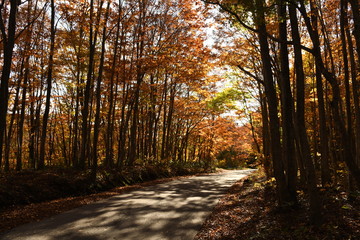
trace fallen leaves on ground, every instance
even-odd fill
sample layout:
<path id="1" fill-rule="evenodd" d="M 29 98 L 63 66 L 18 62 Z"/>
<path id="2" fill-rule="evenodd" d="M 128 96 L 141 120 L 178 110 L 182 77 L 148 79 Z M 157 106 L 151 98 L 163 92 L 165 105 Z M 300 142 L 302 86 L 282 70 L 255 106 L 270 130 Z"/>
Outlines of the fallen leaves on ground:
<path id="1" fill-rule="evenodd" d="M 280 209 L 276 206 L 276 198 L 273 183 L 265 180 L 265 178 L 258 175 L 253 176 L 243 179 L 232 186 L 227 195 L 219 201 L 213 212 L 204 223 L 200 231 L 195 238 L 195 240 L 231 240 L 252 239 L 256 240 L 285 239 L 360 239 L 360 218 L 359 214 L 360 206 L 358 198 L 351 200 L 343 196 L 343 192 L 329 188 L 322 192 L 324 200 L 323 204 L 324 208 L 324 223 L 319 227 L 314 227 L 309 222 L 307 201 L 304 194 L 300 191 L 299 198 L 299 204 L 296 208 Z"/>

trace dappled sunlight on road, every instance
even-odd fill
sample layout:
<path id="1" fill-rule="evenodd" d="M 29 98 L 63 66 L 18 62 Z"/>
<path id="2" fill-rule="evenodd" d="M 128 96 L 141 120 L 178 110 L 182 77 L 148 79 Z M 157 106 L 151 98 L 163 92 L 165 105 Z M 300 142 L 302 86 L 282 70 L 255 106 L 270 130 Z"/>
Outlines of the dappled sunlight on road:
<path id="1" fill-rule="evenodd" d="M 157 239 L 192 239 L 200 228 L 205 219 L 219 199 L 234 182 L 249 174 L 252 170 L 236 170 L 173 181 L 148 187 L 125 194 L 118 195 L 102 201 L 76 209 L 36 223 L 25 225 L 15 229 L 4 235 L 0 235 L 0 239 L 19 239 L 36 240 L 71 239 Z"/>

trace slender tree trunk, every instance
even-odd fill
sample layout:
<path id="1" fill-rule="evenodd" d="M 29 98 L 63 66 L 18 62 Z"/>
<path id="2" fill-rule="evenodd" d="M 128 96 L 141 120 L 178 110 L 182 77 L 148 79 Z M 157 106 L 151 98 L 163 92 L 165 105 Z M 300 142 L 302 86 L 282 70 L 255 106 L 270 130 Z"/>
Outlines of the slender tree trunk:
<path id="1" fill-rule="evenodd" d="M 331 178 L 329 166 L 329 134 L 327 128 L 327 122 L 325 104 L 324 88 L 323 83 L 321 70 L 316 62 L 315 70 L 316 84 L 318 103 L 319 118 L 320 134 L 320 138 L 321 160 L 321 177 L 323 185 L 327 184 L 331 182 Z M 311 20 L 314 27 L 314 31 L 317 33 L 318 29 L 317 25 L 317 16 L 318 15 L 314 14 L 311 16 Z M 316 11 L 313 7 L 314 13 Z"/>
<path id="2" fill-rule="evenodd" d="M 29 142 L 28 146 L 29 150 L 29 155 L 30 167 L 33 169 L 35 169 L 36 165 L 35 154 L 35 149 L 36 129 L 36 118 L 34 102 L 32 101 L 30 104 L 30 109 L 29 124 L 30 128 L 29 137 Z M 35 89 L 31 88 L 29 90 L 29 95 L 33 97 L 34 97 L 34 90 Z M 24 98 L 23 97 L 23 102 L 25 102 Z"/>
<path id="3" fill-rule="evenodd" d="M 21 108 L 19 121 L 18 126 L 17 147 L 16 166 L 16 170 L 19 171 L 22 169 L 22 160 L 23 140 L 23 135 L 25 115 L 26 99 L 27 90 L 28 86 L 29 70 L 30 72 L 29 65 L 30 56 L 27 56 L 25 62 L 25 67 L 24 80 L 22 92 Z"/>
<path id="4" fill-rule="evenodd" d="M 96 106 L 95 121 L 94 126 L 93 147 L 93 152 L 92 157 L 93 155 L 92 172 L 92 180 L 94 181 L 96 180 L 96 176 L 98 165 L 98 140 L 100 128 L 100 121 L 101 99 L 101 86 L 104 64 L 105 54 L 106 32 L 107 28 L 106 27 L 109 11 L 110 5 L 110 0 L 107 5 L 103 30 L 102 39 L 102 43 L 101 56 L 99 66 L 99 70 L 96 85 L 96 94 L 95 98 L 96 102 Z"/>
<path id="5" fill-rule="evenodd" d="M 265 173 L 268 179 L 269 178 L 273 176 L 271 169 L 272 169 L 271 163 L 270 146 L 270 136 L 269 127 L 268 110 L 267 103 L 263 93 L 261 89 L 260 90 L 260 85 L 259 83 L 260 99 L 261 104 L 262 124 L 262 129 L 263 149 L 264 160 L 263 164 L 265 169 Z"/>
<path id="6" fill-rule="evenodd" d="M 114 82 L 116 66 L 118 55 L 120 32 L 120 23 L 121 19 L 120 17 L 122 14 L 122 8 L 121 3 L 120 1 L 119 8 L 119 12 L 120 16 L 118 18 L 116 32 L 115 46 L 114 50 L 114 54 L 112 62 L 111 71 L 110 83 L 109 108 L 107 116 L 107 126 L 105 139 L 106 139 L 105 145 L 106 149 L 106 159 L 105 166 L 110 167 L 114 166 L 114 152 L 113 147 L 114 117 L 115 113 L 114 94 L 113 89 L 114 91 Z M 120 52 L 121 50 L 122 42 L 121 40 L 120 47 Z M 116 83 L 116 87 L 117 85 L 119 83 Z"/>
<path id="7" fill-rule="evenodd" d="M 166 122 L 166 130 L 165 147 L 165 151 L 164 158 L 167 159 L 171 156 L 171 152 L 172 146 L 173 146 L 171 142 L 172 124 L 174 108 L 175 93 L 176 83 L 172 83 L 170 87 L 170 92 L 169 107 Z"/>
<path id="8" fill-rule="evenodd" d="M 5 157 L 4 155 L 5 162 L 4 171 L 7 172 L 10 170 L 9 162 L 11 145 L 12 138 L 13 132 L 14 131 L 13 128 L 14 123 L 16 114 L 18 111 L 19 94 L 22 80 L 22 74 L 24 67 L 24 60 L 23 58 L 20 69 L 20 73 L 18 77 L 14 102 L 12 110 L 12 113 L 9 126 L 8 128 L 8 132 L 6 137 L 5 148 Z"/>
<path id="9" fill-rule="evenodd" d="M 128 164 L 129 166 L 133 166 L 138 156 L 138 150 L 137 152 L 138 145 L 138 141 L 137 137 L 138 127 L 139 119 L 138 121 L 139 113 L 139 106 L 140 88 L 141 82 L 142 84 L 143 77 L 138 72 L 136 87 L 134 95 L 134 101 L 132 111 L 132 121 L 130 129 L 129 144 L 129 155 Z"/>
<path id="10" fill-rule="evenodd" d="M 72 150 L 71 157 L 72 161 L 72 165 L 75 169 L 79 167 L 79 147 L 80 143 L 79 138 L 79 114 L 81 105 L 80 100 L 83 91 L 81 86 L 83 83 L 82 79 L 81 66 L 82 58 L 81 56 L 82 46 L 83 45 L 79 44 L 78 48 L 74 47 L 74 48 L 78 53 L 76 57 L 77 62 L 76 65 L 77 69 L 76 78 L 76 98 L 74 119 L 73 128 L 73 133 Z M 79 33 L 79 37 L 82 38 L 83 36 L 83 30 L 84 29 L 80 28 Z"/>
<path id="11" fill-rule="evenodd" d="M 17 140 L 16 163 L 16 171 L 20 171 L 22 169 L 23 165 L 22 161 L 23 149 L 23 136 L 25 116 L 26 98 L 28 87 L 29 78 L 30 70 L 30 55 L 28 52 L 31 48 L 31 41 L 33 34 L 33 30 L 32 26 L 27 30 L 26 35 L 25 57 L 24 66 L 24 77 L 22 89 L 22 94 L 20 114 L 18 122 L 17 131 L 18 132 L 17 136 Z M 31 23 L 32 9 L 32 5 L 28 3 L 28 7 L 27 12 L 28 10 L 27 21 L 29 25 Z M 35 8 L 36 10 L 36 5 Z M 31 135 L 30 138 L 31 140 Z"/>
<path id="12" fill-rule="evenodd" d="M 349 20 L 345 19 L 346 21 L 344 22 L 345 26 L 344 27 L 348 45 L 350 63 L 351 67 L 352 93 L 353 91 L 353 100 L 355 116 L 355 135 L 356 153 L 357 165 L 360 166 L 360 94 L 359 89 L 360 87 L 359 82 L 357 78 L 357 70 L 358 68 L 355 60 L 355 56 L 353 43 L 352 39 L 348 25 L 348 21 Z M 348 9 L 344 8 L 344 12 Z M 347 15 L 346 11 L 344 13 Z M 346 18 L 347 17 L 345 15 L 344 18 Z M 358 46 L 357 51 L 359 48 Z"/>
<path id="13" fill-rule="evenodd" d="M 296 82 L 296 109 L 294 121 L 295 124 L 297 144 L 299 152 L 299 164 L 302 176 L 301 180 L 306 178 L 303 167 L 305 159 L 312 159 L 310 151 L 310 146 L 308 138 L 306 131 L 305 120 L 305 79 L 303 67 L 302 51 L 300 47 L 301 41 L 298 24 L 298 20 L 296 16 L 296 7 L 290 3 L 289 8 L 289 14 L 290 18 L 291 26 L 292 39 L 294 43 L 295 66 Z"/>
<path id="14" fill-rule="evenodd" d="M 356 156 L 359 150 L 355 148 L 355 144 L 353 132 L 353 128 L 352 111 L 351 103 L 350 80 L 349 67 L 348 52 L 346 38 L 345 28 L 348 28 L 347 19 L 348 18 L 347 13 L 347 0 L 341 0 L 340 5 L 340 12 L 341 10 L 340 19 L 341 42 L 342 46 L 342 54 L 344 69 L 345 92 L 346 122 L 349 139 L 352 149 L 354 149 L 353 156 L 356 160 Z M 352 177 L 350 174 L 350 184 Z"/>
<path id="15" fill-rule="evenodd" d="M 52 88 L 53 74 L 54 55 L 55 45 L 55 9 L 54 0 L 51 0 L 51 32 L 49 60 L 48 66 L 47 81 L 47 90 L 45 108 L 42 124 L 42 133 L 40 143 L 41 141 L 40 150 L 40 155 L 38 165 L 38 169 L 43 169 L 45 166 L 46 137 L 47 133 L 47 128 L 50 109 L 51 92 Z"/>
<path id="16" fill-rule="evenodd" d="M 96 41 L 96 32 L 94 37 L 93 17 L 94 11 L 94 1 L 92 0 L 90 2 L 90 8 L 89 37 L 89 59 L 88 66 L 87 77 L 84 95 L 83 101 L 82 116 L 81 142 L 79 164 L 78 169 L 85 169 L 86 164 L 87 152 L 89 149 L 90 144 L 88 139 L 90 127 L 88 122 L 89 112 L 89 107 L 91 95 L 91 90 L 93 79 L 94 57 L 95 53 Z"/>
<path id="17" fill-rule="evenodd" d="M 351 6 L 353 17 L 354 27 L 353 34 L 355 38 L 357 55 L 358 55 L 358 59 L 360 59 L 360 12 L 359 1 L 357 0 L 348 0 Z"/>
<path id="18" fill-rule="evenodd" d="M 279 26 L 279 33 L 281 42 L 280 45 L 280 74 L 281 104 L 282 113 L 283 145 L 283 160 L 286 165 L 286 169 L 287 185 L 289 196 L 289 202 L 293 204 L 297 203 L 296 189 L 297 177 L 297 167 L 296 160 L 294 157 L 295 150 L 294 139 L 295 135 L 294 131 L 293 118 L 293 111 L 294 107 L 293 100 L 290 83 L 289 54 L 286 42 L 287 40 L 287 23 L 286 21 L 287 17 L 285 1 L 281 0 L 278 6 Z"/>
<path id="19" fill-rule="evenodd" d="M 167 126 L 166 128 L 167 110 L 167 95 L 168 87 L 167 80 L 168 80 L 166 75 L 165 74 L 164 84 L 164 88 L 163 93 L 162 102 L 164 102 L 163 111 L 163 120 L 162 133 L 162 137 L 161 154 L 160 156 L 161 160 L 165 159 L 166 138 L 166 134 Z"/>
<path id="20" fill-rule="evenodd" d="M 340 137 L 342 148 L 343 146 L 345 157 L 344 155 L 344 159 L 350 171 L 353 175 L 356 181 L 357 185 L 360 185 L 360 170 L 355 161 L 352 154 L 353 150 L 351 147 L 349 139 L 351 138 L 348 136 L 344 122 L 340 112 L 340 101 L 341 99 L 339 86 L 337 80 L 333 74 L 327 70 L 324 64 L 321 56 L 320 43 L 318 32 L 314 30 L 309 18 L 306 13 L 306 9 L 302 0 L 300 9 L 303 16 L 310 36 L 313 44 L 313 54 L 315 58 L 316 64 L 322 74 L 332 87 L 333 98 L 331 104 L 333 111 L 334 119 L 336 127 Z"/>
<path id="21" fill-rule="evenodd" d="M 72 162 L 73 167 L 78 167 L 79 161 L 79 157 L 78 150 L 79 142 L 78 138 L 79 132 L 79 128 L 78 124 L 79 118 L 80 96 L 80 69 L 78 69 L 77 77 L 76 96 L 75 111 L 74 120 L 75 120 L 74 124 L 73 133 L 74 135 L 72 145 L 72 152 L 71 156 Z M 79 63 L 79 59 L 78 58 L 78 62 Z M 79 67 L 79 65 L 78 63 L 78 67 Z"/>
<path id="22" fill-rule="evenodd" d="M 138 1 L 139 7 L 139 16 L 137 26 L 137 31 L 135 38 L 136 44 L 136 84 L 133 99 L 132 117 L 132 121 L 130 129 L 129 144 L 129 154 L 128 165 L 131 166 L 134 164 L 139 155 L 138 147 L 138 143 L 140 143 L 137 138 L 138 134 L 139 115 L 140 93 L 140 88 L 143 81 L 145 75 L 143 71 L 143 67 L 140 60 L 143 56 L 144 50 L 144 41 L 146 13 L 146 1 Z"/>

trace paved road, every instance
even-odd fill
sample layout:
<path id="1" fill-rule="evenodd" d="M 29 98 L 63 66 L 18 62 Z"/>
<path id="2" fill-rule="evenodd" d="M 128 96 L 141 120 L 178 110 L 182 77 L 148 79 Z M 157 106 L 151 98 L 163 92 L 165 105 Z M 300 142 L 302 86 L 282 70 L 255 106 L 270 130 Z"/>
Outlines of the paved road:
<path id="1" fill-rule="evenodd" d="M 154 240 L 169 239 L 174 240 L 180 239 L 189 240 L 193 239 L 207 216 L 220 198 L 233 183 L 252 172 L 254 170 L 235 170 L 220 173 L 181 179 L 140 189 L 126 194 L 119 195 L 54 216 L 36 223 L 27 224 L 16 228 L 0 236 L 0 240 L 16 240 L 20 239 L 33 240 L 66 240 L 70 239 L 103 240 L 113 239 L 130 240 L 142 240 L 149 239 Z"/>

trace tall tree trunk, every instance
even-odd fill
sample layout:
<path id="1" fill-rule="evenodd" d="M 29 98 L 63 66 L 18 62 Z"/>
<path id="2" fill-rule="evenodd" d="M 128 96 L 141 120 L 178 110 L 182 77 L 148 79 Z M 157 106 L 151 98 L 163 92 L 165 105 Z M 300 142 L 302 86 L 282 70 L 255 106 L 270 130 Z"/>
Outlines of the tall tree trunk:
<path id="1" fill-rule="evenodd" d="M 138 73 L 135 92 L 133 98 L 133 108 L 131 109 L 132 115 L 132 120 L 130 129 L 129 142 L 129 153 L 128 164 L 129 166 L 133 166 L 138 156 L 138 150 L 137 152 L 138 145 L 138 141 L 137 137 L 138 127 L 139 119 L 138 121 L 139 113 L 139 106 L 140 88 L 143 78 L 140 73 Z"/>
<path id="2" fill-rule="evenodd" d="M 107 5 L 103 30 L 102 39 L 102 43 L 101 56 L 99 66 L 99 70 L 96 85 L 96 94 L 95 98 L 96 102 L 96 106 L 95 121 L 94 126 L 93 147 L 93 152 L 92 157 L 93 155 L 92 172 L 92 180 L 94 181 L 96 180 L 96 176 L 98 165 L 98 140 L 100 128 L 100 121 L 101 99 L 101 85 L 104 65 L 105 51 L 106 36 L 106 32 L 107 28 L 106 27 L 109 11 L 110 5 L 110 0 Z"/>
<path id="3" fill-rule="evenodd" d="M 114 151 L 113 147 L 114 127 L 115 106 L 114 102 L 114 83 L 116 66 L 118 55 L 119 48 L 120 28 L 120 24 L 122 13 L 122 7 L 120 1 L 119 8 L 119 15 L 116 27 L 116 34 L 115 45 L 113 55 L 114 53 L 111 68 L 110 84 L 109 103 L 109 107 L 107 115 L 107 126 L 105 140 L 106 155 L 105 162 L 105 167 L 112 167 L 114 164 Z M 122 41 L 120 44 L 120 55 L 121 53 Z M 116 90 L 118 84 L 116 81 Z"/>
<path id="4" fill-rule="evenodd" d="M 321 70 L 316 62 L 315 66 L 316 88 L 317 92 L 319 117 L 320 137 L 321 165 L 321 174 L 322 184 L 324 185 L 331 182 L 331 178 L 329 166 L 329 134 L 327 128 L 327 122 L 325 106 L 325 102 L 324 89 Z M 313 23 L 314 30 L 317 34 L 318 29 L 317 25 L 317 15 L 313 14 L 311 17 L 312 25 Z M 317 10 L 312 7 L 314 12 Z M 313 2 L 312 5 L 313 7 Z"/>
<path id="5" fill-rule="evenodd" d="M 1 76 L 0 89 L 0 171 L 2 166 L 2 155 L 3 150 L 4 140 L 6 129 L 6 120 L 8 108 L 9 92 L 9 82 L 13 57 L 13 53 L 15 42 L 15 36 L 17 17 L 18 6 L 21 2 L 14 0 L 10 0 L 10 13 L 7 21 L 8 25 L 7 32 L 4 23 L 3 15 L 4 7 L 4 0 L 0 5 L 0 10 L 1 14 L 0 19 L 0 29 L 2 33 L 3 41 L 3 63 Z"/>
<path id="6" fill-rule="evenodd" d="M 357 73 L 358 67 L 355 60 L 355 56 L 353 43 L 352 39 L 348 25 L 348 19 L 344 16 L 344 17 L 346 21 L 344 22 L 345 26 L 344 27 L 348 45 L 349 52 L 349 56 L 351 68 L 352 91 L 353 93 L 353 100 L 355 116 L 355 135 L 356 153 L 357 165 L 360 166 L 360 94 L 359 90 L 360 86 L 359 81 L 357 78 Z M 344 7 L 344 11 L 348 10 Z M 346 14 L 347 16 L 347 12 L 344 12 L 344 15 Z M 347 1 L 345 1 L 344 6 L 346 2 L 347 4 Z M 360 54 L 359 56 L 358 60 L 359 58 L 360 60 Z M 358 46 L 357 51 L 359 48 Z"/>
<path id="7" fill-rule="evenodd" d="M 360 12 L 359 1 L 357 0 L 348 0 L 351 6 L 353 16 L 354 28 L 353 34 L 355 38 L 357 55 L 358 55 L 358 59 L 360 59 Z"/>
<path id="8" fill-rule="evenodd" d="M 167 128 L 166 128 L 167 110 L 167 97 L 168 85 L 167 83 L 168 79 L 166 74 L 165 74 L 163 94 L 162 101 L 164 103 L 163 108 L 163 120 L 162 131 L 161 152 L 160 157 L 162 161 L 165 157 L 166 139 L 166 132 Z"/>
<path id="9" fill-rule="evenodd" d="M 42 133 L 40 141 L 41 142 L 40 149 L 40 155 L 38 165 L 38 169 L 43 169 L 45 165 L 45 160 L 46 142 L 47 128 L 50 109 L 50 104 L 53 76 L 54 53 L 55 47 L 55 9 L 54 0 L 51 0 L 51 27 L 50 46 L 49 59 L 47 77 L 47 90 L 45 108 L 42 124 Z"/>
<path id="10" fill-rule="evenodd" d="M 16 165 L 16 170 L 19 171 L 22 169 L 22 160 L 23 140 L 23 129 L 25 117 L 26 96 L 27 93 L 29 73 L 30 72 L 29 65 L 30 56 L 27 56 L 25 62 L 25 69 L 23 86 L 22 93 L 20 116 L 18 126 L 17 146 Z"/>
<path id="11" fill-rule="evenodd" d="M 13 106 L 12 111 L 12 113 L 9 126 L 7 136 L 4 138 L 6 139 L 5 146 L 5 157 L 4 155 L 5 162 L 4 171 L 7 172 L 10 170 L 9 162 L 11 145 L 12 138 L 13 132 L 13 127 L 15 119 L 16 114 L 18 111 L 19 94 L 22 80 L 23 77 L 22 74 L 24 67 L 24 60 L 23 58 L 21 65 L 17 82 L 15 97 Z"/>
<path id="12" fill-rule="evenodd" d="M 351 102 L 350 81 L 349 66 L 348 53 L 346 37 L 345 28 L 348 28 L 347 19 L 348 18 L 347 13 L 347 0 L 340 0 L 340 24 L 341 38 L 342 54 L 344 70 L 345 91 L 346 121 L 347 129 L 350 140 L 349 141 L 351 145 L 352 149 L 354 149 L 353 156 L 356 160 L 356 154 L 358 154 L 359 149 L 356 149 L 355 144 L 353 132 L 353 128 L 352 111 Z M 350 180 L 353 178 L 350 174 Z"/>
<path id="13" fill-rule="evenodd" d="M 139 142 L 137 137 L 138 135 L 139 112 L 140 96 L 140 88 L 144 78 L 145 74 L 144 75 L 141 59 L 143 56 L 145 44 L 144 39 L 145 31 L 146 9 L 146 1 L 138 1 L 139 6 L 139 16 L 137 26 L 137 31 L 135 36 L 136 46 L 136 81 L 135 90 L 132 103 L 133 103 L 132 112 L 132 121 L 130 129 L 129 144 L 128 165 L 131 166 L 135 163 L 135 161 L 138 157 L 139 152 L 137 151 Z"/>
<path id="14" fill-rule="evenodd" d="M 175 94 L 176 83 L 172 83 L 170 86 L 170 95 L 168 112 L 166 120 L 166 130 L 165 147 L 165 151 L 164 158 L 168 160 L 171 155 L 171 152 L 173 145 L 171 142 L 171 134 L 173 130 L 172 129 L 172 123 L 174 110 L 174 106 Z"/>
<path id="15" fill-rule="evenodd" d="M 126 83 L 124 79 L 123 81 L 123 93 L 122 100 L 121 115 L 120 120 L 118 148 L 118 154 L 117 165 L 120 169 L 126 162 L 126 153 L 125 155 L 126 145 L 127 141 L 126 141 L 128 129 L 131 113 L 130 109 L 126 112 L 129 95 L 129 87 Z"/>
<path id="16" fill-rule="evenodd" d="M 302 51 L 300 46 L 301 42 L 296 11 L 296 7 L 291 3 L 288 8 L 289 8 L 289 12 L 291 28 L 292 39 L 294 43 L 294 51 L 296 84 L 296 109 L 294 121 L 295 125 L 298 150 L 300 155 L 298 161 L 302 176 L 301 179 L 306 179 L 303 166 L 305 159 L 311 159 L 310 146 L 308 138 L 306 131 L 305 120 L 305 79 L 303 67 Z"/>
<path id="17" fill-rule="evenodd" d="M 82 122 L 81 137 L 80 156 L 78 169 L 85 169 L 86 163 L 87 153 L 90 145 L 88 140 L 90 127 L 88 122 L 89 112 L 89 107 L 91 96 L 91 91 L 93 79 L 94 57 L 95 53 L 96 41 L 97 36 L 96 31 L 94 37 L 94 25 L 93 21 L 94 7 L 94 0 L 90 0 L 90 11 L 89 34 L 89 58 L 87 76 L 82 109 Z"/>
<path id="18" fill-rule="evenodd" d="M 320 45 L 319 35 L 317 31 L 315 31 L 306 12 L 306 9 L 303 1 L 300 1 L 301 5 L 300 9 L 305 21 L 306 26 L 313 44 L 313 54 L 315 58 L 316 64 L 322 74 L 332 87 L 333 98 L 331 104 L 333 112 L 335 124 L 341 141 L 341 145 L 343 149 L 345 154 L 344 159 L 358 186 L 360 186 L 360 170 L 355 161 L 352 154 L 353 150 L 350 144 L 350 136 L 348 136 L 345 125 L 343 119 L 341 115 L 340 103 L 341 99 L 339 86 L 337 80 L 334 75 L 330 72 L 326 68 L 323 62 L 321 54 Z"/>
<path id="19" fill-rule="evenodd" d="M 272 169 L 271 165 L 270 144 L 269 120 L 268 117 L 268 109 L 266 100 L 261 88 L 260 84 L 259 83 L 260 101 L 261 106 L 262 124 L 262 130 L 263 148 L 263 152 L 264 158 L 263 163 L 265 171 L 267 178 L 269 178 L 273 176 L 271 169 Z"/>
<path id="20" fill-rule="evenodd" d="M 296 189 L 297 175 L 297 167 L 296 160 L 294 157 L 295 150 L 294 147 L 294 138 L 293 111 L 294 107 L 293 100 L 290 83 L 289 57 L 288 56 L 289 54 L 286 42 L 287 40 L 287 25 L 286 18 L 287 20 L 286 6 L 285 1 L 281 0 L 278 6 L 279 27 L 280 43 L 280 76 L 281 102 L 282 115 L 283 143 L 283 160 L 286 166 L 286 171 L 287 185 L 289 196 L 289 202 L 293 204 L 297 203 Z"/>
<path id="21" fill-rule="evenodd" d="M 260 45 L 260 49 L 262 64 L 266 99 L 267 99 L 269 111 L 269 123 L 270 127 L 271 147 L 271 155 L 273 163 L 274 171 L 274 175 L 276 180 L 277 186 L 277 193 L 278 201 L 281 206 L 286 203 L 289 199 L 289 195 L 286 182 L 282 157 L 282 148 L 280 140 L 280 129 L 278 115 L 278 105 L 276 91 L 274 84 L 271 61 L 269 50 L 269 46 L 267 36 L 267 32 L 265 23 L 264 8 L 264 0 L 256 0 L 257 9 L 258 9 L 257 15 L 255 20 L 257 27 L 259 41 Z"/>
<path id="22" fill-rule="evenodd" d="M 322 221 L 322 214 L 321 201 L 317 186 L 316 174 L 315 169 L 311 155 L 310 148 L 306 132 L 305 121 L 304 117 L 305 115 L 304 108 L 305 104 L 304 97 L 304 85 L 305 81 L 303 69 L 303 64 L 301 50 L 299 47 L 300 45 L 300 35 L 298 31 L 298 23 L 296 15 L 296 10 L 294 6 L 289 6 L 291 24 L 292 34 L 294 42 L 296 80 L 297 86 L 297 101 L 296 122 L 299 145 L 306 170 L 307 174 L 306 178 L 308 185 L 308 192 L 310 200 L 311 221 L 316 224 L 320 224 Z"/>
<path id="23" fill-rule="evenodd" d="M 29 150 L 29 154 L 30 168 L 34 169 L 36 168 L 35 149 L 36 129 L 37 128 L 36 124 L 36 120 L 35 105 L 33 100 L 30 104 L 30 108 L 29 123 L 28 123 L 30 127 L 29 136 L 29 142 L 28 146 Z M 31 88 L 29 90 L 29 96 L 34 97 L 34 90 L 35 89 Z M 23 102 L 25 102 L 25 101 L 23 97 Z"/>
<path id="24" fill-rule="evenodd" d="M 82 94 L 82 89 L 81 85 L 83 84 L 82 78 L 81 67 L 82 58 L 81 56 L 82 46 L 80 43 L 76 51 L 79 53 L 76 56 L 76 66 L 77 70 L 76 77 L 76 85 L 75 110 L 73 128 L 73 134 L 72 149 L 71 158 L 72 166 L 75 168 L 79 167 L 79 147 L 80 143 L 79 138 L 79 129 L 81 129 L 79 126 L 79 115 L 81 103 L 80 102 L 80 98 Z M 82 38 L 83 36 L 83 32 L 84 32 L 82 28 L 80 28 L 79 33 L 79 37 Z M 76 49 L 76 47 L 73 48 Z"/>

